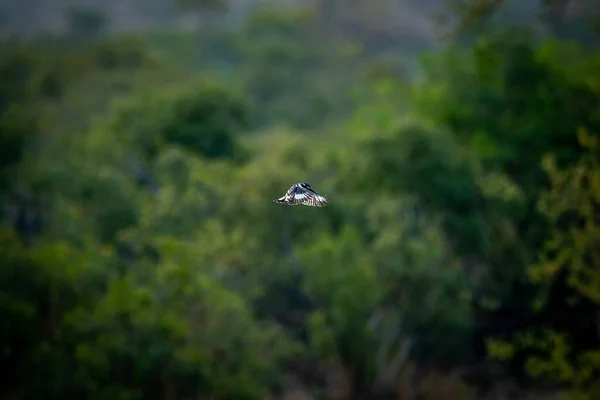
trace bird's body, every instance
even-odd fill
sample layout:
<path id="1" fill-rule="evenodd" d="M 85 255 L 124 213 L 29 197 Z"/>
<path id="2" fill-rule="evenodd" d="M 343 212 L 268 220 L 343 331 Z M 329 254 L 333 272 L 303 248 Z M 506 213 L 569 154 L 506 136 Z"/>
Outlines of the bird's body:
<path id="1" fill-rule="evenodd" d="M 323 196 L 314 191 L 308 183 L 296 183 L 287 191 L 285 195 L 278 199 L 274 200 L 275 203 L 291 205 L 302 205 L 316 207 L 323 207 L 328 204 L 328 200 L 326 196 Z"/>

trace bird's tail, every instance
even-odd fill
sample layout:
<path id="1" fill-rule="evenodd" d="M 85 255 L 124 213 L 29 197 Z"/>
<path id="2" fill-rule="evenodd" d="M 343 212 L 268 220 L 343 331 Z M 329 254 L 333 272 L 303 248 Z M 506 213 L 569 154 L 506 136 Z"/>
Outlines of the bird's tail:
<path id="1" fill-rule="evenodd" d="M 275 203 L 281 203 L 279 204 L 285 203 L 285 196 L 274 200 Z"/>

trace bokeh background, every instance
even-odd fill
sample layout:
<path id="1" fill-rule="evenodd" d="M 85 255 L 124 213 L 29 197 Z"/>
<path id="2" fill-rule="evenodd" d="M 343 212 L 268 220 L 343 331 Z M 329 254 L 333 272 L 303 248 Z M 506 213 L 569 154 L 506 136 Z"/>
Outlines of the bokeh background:
<path id="1" fill-rule="evenodd" d="M 0 365 L 0 398 L 10 400 L 42 399 L 155 400 L 568 399 L 600 399 L 600 53 L 597 39 L 600 5 L 594 1 L 439 0 L 188 1 L 162 0 L 7 0 L 0 2 Z M 328 208 L 288 207 L 272 203 L 297 181 L 305 181 L 332 200 Z"/>

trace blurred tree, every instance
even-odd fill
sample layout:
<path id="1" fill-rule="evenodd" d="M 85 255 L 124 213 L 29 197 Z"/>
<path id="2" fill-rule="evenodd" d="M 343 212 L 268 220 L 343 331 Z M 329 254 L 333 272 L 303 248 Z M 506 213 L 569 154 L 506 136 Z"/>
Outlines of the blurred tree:
<path id="1" fill-rule="evenodd" d="M 480 248 L 485 237 L 482 233 L 485 227 L 476 216 L 482 209 L 482 196 L 475 180 L 475 175 L 468 164 L 468 160 L 459 160 L 460 149 L 446 133 L 432 131 L 422 126 L 408 125 L 397 130 L 394 136 L 389 138 L 377 138 L 370 140 L 369 147 L 371 164 L 364 181 L 371 185 L 371 191 L 375 188 L 386 188 L 393 193 L 409 193 L 418 195 L 420 206 L 426 209 L 444 212 L 446 226 L 450 235 L 459 238 L 456 242 L 459 251 L 467 245 L 472 249 Z M 404 172 L 410 170 L 410 175 Z M 401 180 L 397 176 L 404 176 Z"/>
<path id="2" fill-rule="evenodd" d="M 543 318 L 532 309 L 536 288 L 527 277 L 527 266 L 533 262 L 548 236 L 550 221 L 535 208 L 540 194 L 549 182 L 540 164 L 545 154 L 552 152 L 560 169 L 572 166 L 579 157 L 580 151 L 576 136 L 571 133 L 581 126 L 594 130 L 598 128 L 598 115 L 593 104 L 597 104 L 597 77 L 590 72 L 597 63 L 595 55 L 587 55 L 561 43 L 547 42 L 539 47 L 531 37 L 500 33 L 482 37 L 474 47 L 461 51 L 454 48 L 444 59 L 426 60 L 424 78 L 413 86 L 413 118 L 430 123 L 405 123 L 410 117 L 399 118 L 377 107 L 373 125 L 361 126 L 363 130 L 376 125 L 379 129 L 378 134 L 363 140 L 370 144 L 366 168 L 359 169 L 364 178 L 359 180 L 369 192 L 383 188 L 390 193 L 415 195 L 418 200 L 416 211 L 440 214 L 452 247 L 462 259 L 463 268 L 479 282 L 473 297 L 475 348 L 482 355 L 481 341 L 488 336 L 498 337 L 538 326 L 542 320 L 551 321 L 554 310 L 568 303 L 568 296 L 558 291 L 553 303 L 544 305 Z M 517 357 L 510 373 L 516 374 L 525 365 Z M 575 327 L 577 318 L 574 313 L 570 324 Z M 564 329 L 572 334 L 579 329 Z"/>
<path id="3" fill-rule="evenodd" d="M 177 144 L 210 158 L 221 157 L 235 157 L 237 152 L 235 135 L 248 123 L 249 109 L 243 98 L 236 97 L 233 93 L 225 88 L 205 84 L 203 88 L 185 93 L 173 102 L 173 114 L 166 122 L 164 129 L 164 140 L 169 143 Z"/>
<path id="4" fill-rule="evenodd" d="M 375 308 L 381 295 L 377 283 L 377 275 L 367 258 L 366 249 L 362 249 L 360 236 L 356 230 L 346 227 L 339 238 L 323 237 L 313 245 L 301 250 L 300 259 L 305 275 L 304 290 L 317 306 L 317 310 L 309 319 L 311 341 L 320 358 L 331 361 L 340 361 L 350 372 L 350 383 L 355 386 L 353 392 L 357 394 L 363 392 L 373 378 L 373 339 L 366 323 L 371 311 Z"/>
<path id="5" fill-rule="evenodd" d="M 455 133 L 458 143 L 480 157 L 478 169 L 484 173 L 479 180 L 484 185 L 483 176 L 490 174 L 503 177 L 508 188 L 512 186 L 512 199 L 503 200 L 501 193 L 496 205 L 487 199 L 483 202 L 496 216 L 490 221 L 490 211 L 486 211 L 481 231 L 493 234 L 488 240 L 490 244 L 480 256 L 495 255 L 490 260 L 493 274 L 511 273 L 501 279 L 522 277 L 526 266 L 533 261 L 537 250 L 544 240 L 548 229 L 545 220 L 535 209 L 539 192 L 548 182 L 539 165 L 546 152 L 555 152 L 559 166 L 568 165 L 576 159 L 578 152 L 577 138 L 571 133 L 583 125 L 595 130 L 600 122 L 592 105 L 597 96 L 587 69 L 594 63 L 593 58 L 586 58 L 569 47 L 548 43 L 536 49 L 529 39 L 508 34 L 483 37 L 472 50 L 465 51 L 466 60 L 455 53 L 447 55 L 446 64 L 431 63 L 424 84 L 415 87 L 415 104 L 419 114 L 433 117 L 441 127 Z M 568 65 L 562 63 L 566 56 L 573 61 Z M 509 296 L 515 301 L 518 296 Z"/>
<path id="6" fill-rule="evenodd" d="M 538 28 L 542 28 L 540 33 L 549 33 L 553 37 L 574 40 L 594 46 L 598 43 L 598 28 L 600 21 L 600 9 L 595 1 L 545 0 L 525 3 L 512 0 L 453 0 L 447 3 L 449 12 L 442 19 L 448 22 L 453 33 L 464 34 L 469 34 L 491 26 L 495 27 L 518 24 L 531 26 L 531 21 L 534 21 Z M 447 17 L 453 15 L 453 19 Z"/>
<path id="7" fill-rule="evenodd" d="M 0 61 L 1 86 L 0 109 L 0 137 L 2 141 L 0 161 L 1 159 L 0 171 L 3 185 L 8 177 L 8 169 L 20 161 L 26 139 L 39 129 L 39 110 L 27 106 L 33 101 L 30 93 L 26 90 L 34 72 L 34 60 L 31 54 L 26 53 L 24 49 L 7 45 Z"/>
<path id="8" fill-rule="evenodd" d="M 253 126 L 258 128 L 270 124 L 290 124 L 296 128 L 304 129 L 315 128 L 321 124 L 330 122 L 335 118 L 345 117 L 350 110 L 344 108 L 349 91 L 350 83 L 355 84 L 354 77 L 349 74 L 353 65 L 353 56 L 344 55 L 343 47 L 331 42 L 315 28 L 312 13 L 303 9 L 282 11 L 266 7 L 261 7 L 253 13 L 243 27 L 243 31 L 238 43 L 243 59 L 247 66 L 242 73 L 242 85 L 256 103 Z M 338 72 L 333 76 L 328 72 L 334 69 Z"/>
<path id="9" fill-rule="evenodd" d="M 159 92 L 145 91 L 120 104 L 109 118 L 106 129 L 124 132 L 126 137 L 117 140 L 126 141 L 128 147 L 143 156 L 143 160 L 153 160 L 165 145 L 175 145 L 208 158 L 236 158 L 240 153 L 236 135 L 247 123 L 249 110 L 245 100 L 227 88 L 211 83 L 206 78 Z"/>
<path id="10" fill-rule="evenodd" d="M 28 169 L 26 161 L 29 155 L 38 145 L 41 133 L 45 132 L 51 120 L 51 114 L 45 106 L 46 102 L 55 100 L 62 95 L 65 85 L 65 72 L 60 68 L 63 64 L 59 57 L 45 55 L 36 45 L 30 45 L 21 41 L 8 39 L 3 44 L 3 50 L 0 56 L 0 222 L 13 226 L 19 233 L 23 239 L 29 241 L 41 228 L 43 210 L 36 190 L 31 183 L 21 179 L 21 175 Z"/>
<path id="11" fill-rule="evenodd" d="M 74 312 L 84 313 L 88 312 L 110 275 L 101 267 L 106 256 L 89 247 L 86 251 L 80 251 L 65 243 L 54 243 L 27 249 L 22 246 L 12 231 L 2 228 L 0 246 L 1 261 L 0 266 L 1 281 L 0 296 L 2 300 L 2 337 L 3 348 L 1 363 L 9 373 L 2 376 L 3 397 L 10 398 L 14 396 L 36 397 L 43 393 L 51 398 L 59 398 L 62 394 L 76 393 L 81 389 L 80 382 L 73 374 L 79 369 L 84 370 L 87 366 L 74 364 L 70 354 L 77 342 L 77 338 L 69 322 L 69 315 Z"/>
<path id="12" fill-rule="evenodd" d="M 68 34 L 76 37 L 80 39 L 83 38 L 92 38 L 103 34 L 107 25 L 107 18 L 102 12 L 98 10 L 76 7 L 71 7 L 66 10 L 67 16 Z"/>
<path id="13" fill-rule="evenodd" d="M 478 317 L 477 337 L 503 337 L 518 332 L 535 330 L 547 324 L 553 325 L 566 316 L 559 331 L 576 336 L 583 346 L 586 341 L 578 332 L 590 329 L 577 327 L 588 309 L 583 306 L 580 314 L 570 307 L 570 290 L 565 290 L 566 276 L 556 276 L 553 300 L 542 304 L 540 311 L 533 308 L 536 287 L 527 277 L 527 266 L 535 261 L 545 242 L 551 239 L 552 220 L 537 209 L 538 196 L 550 182 L 540 166 L 545 154 L 552 153 L 559 169 L 573 167 L 579 160 L 581 151 L 574 131 L 581 127 L 594 131 L 599 128 L 598 112 L 591 105 L 597 103 L 598 93 L 597 76 L 589 73 L 597 63 L 595 54 L 584 54 L 569 46 L 552 41 L 537 46 L 531 38 L 499 34 L 481 38 L 466 60 L 457 57 L 456 53 L 450 56 L 444 69 L 429 69 L 433 81 L 450 83 L 417 91 L 417 102 L 425 114 L 439 119 L 443 127 L 449 127 L 461 143 L 480 156 L 484 173 L 500 171 L 502 179 L 514 188 L 508 202 L 486 201 L 485 227 L 478 232 L 489 232 L 488 247 L 475 259 L 488 266 L 485 282 L 474 299 Z M 524 356 L 521 352 L 513 361 L 511 373 L 518 377 L 524 366 Z M 562 243 L 561 248 L 566 252 L 572 244 Z M 485 186 L 489 192 L 493 185 L 488 182 Z M 450 107 L 440 106 L 447 101 Z"/>
<path id="14" fill-rule="evenodd" d="M 585 151 L 577 164 L 565 170 L 558 169 L 554 156 L 547 157 L 544 161 L 544 167 L 550 178 L 551 188 L 540 198 L 540 209 L 552 224 L 552 233 L 540 255 L 539 263 L 529 268 L 529 277 L 538 288 L 539 296 L 533 306 L 536 315 L 536 326 L 512 336 L 512 344 L 496 341 L 490 342 L 490 354 L 501 360 L 508 360 L 525 352 L 527 370 L 533 378 L 547 382 L 565 385 L 574 398 L 591 399 L 598 395 L 600 374 L 600 334 L 597 317 L 600 306 L 600 259 L 598 253 L 599 233 L 598 224 L 600 171 L 598 147 L 598 138 L 583 132 L 578 136 Z"/>
<path id="15" fill-rule="evenodd" d="M 89 63 L 88 67 L 95 69 L 97 68 L 111 70 L 141 69 L 143 67 L 151 65 L 153 61 L 147 48 L 145 48 L 141 42 L 135 38 L 131 37 L 121 37 L 117 39 L 111 39 L 94 42 L 88 48 L 87 54 L 89 58 Z"/>

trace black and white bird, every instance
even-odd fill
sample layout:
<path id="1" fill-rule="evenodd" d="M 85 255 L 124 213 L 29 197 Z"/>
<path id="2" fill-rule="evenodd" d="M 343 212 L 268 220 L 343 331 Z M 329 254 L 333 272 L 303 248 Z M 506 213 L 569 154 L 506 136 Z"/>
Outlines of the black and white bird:
<path id="1" fill-rule="evenodd" d="M 323 196 L 314 191 L 308 183 L 296 183 L 287 191 L 285 195 L 273 201 L 276 203 L 291 205 L 302 205 L 316 207 L 323 207 L 328 204 L 328 200 L 326 196 Z"/>

